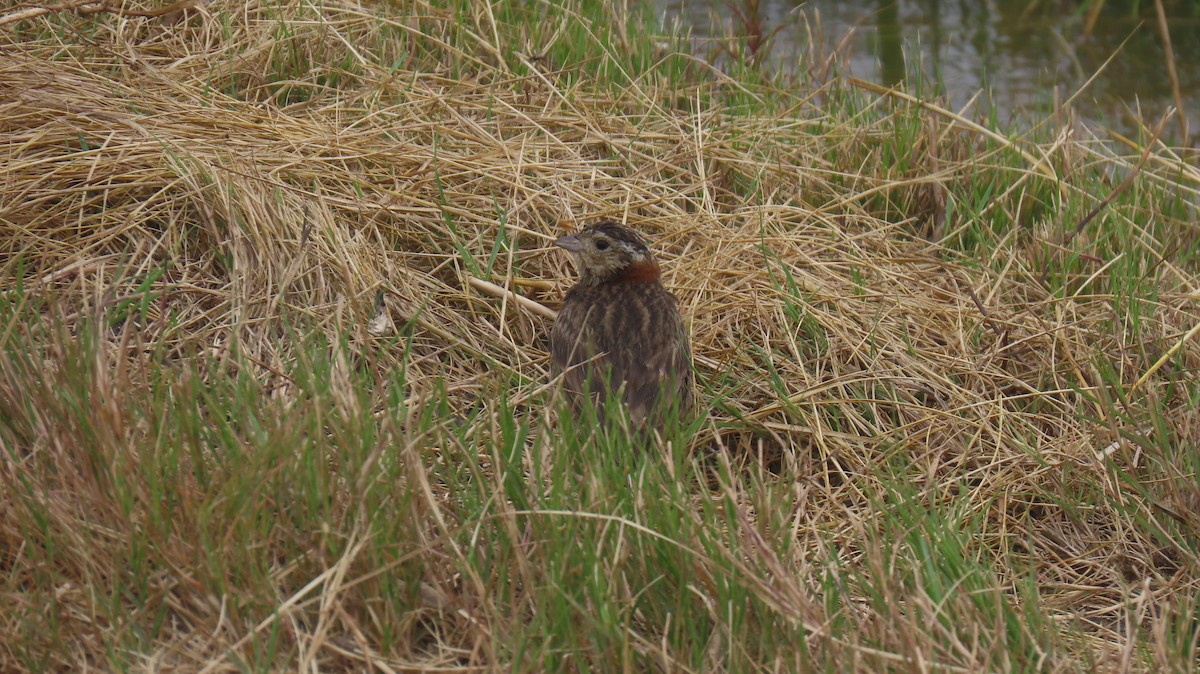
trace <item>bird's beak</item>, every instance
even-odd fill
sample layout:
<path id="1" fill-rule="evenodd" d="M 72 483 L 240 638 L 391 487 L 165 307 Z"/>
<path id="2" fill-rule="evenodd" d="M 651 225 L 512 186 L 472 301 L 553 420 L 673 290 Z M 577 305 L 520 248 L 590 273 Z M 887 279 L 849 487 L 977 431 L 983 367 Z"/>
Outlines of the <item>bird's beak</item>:
<path id="1" fill-rule="evenodd" d="M 583 247 L 583 242 L 575 235 L 569 235 L 558 238 L 552 244 L 572 253 L 577 253 L 581 251 Z"/>

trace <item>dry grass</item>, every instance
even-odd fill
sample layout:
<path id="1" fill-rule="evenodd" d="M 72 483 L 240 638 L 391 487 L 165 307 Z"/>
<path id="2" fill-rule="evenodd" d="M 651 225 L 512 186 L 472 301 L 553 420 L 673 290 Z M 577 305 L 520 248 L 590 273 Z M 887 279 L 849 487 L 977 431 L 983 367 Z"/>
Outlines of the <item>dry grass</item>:
<path id="1" fill-rule="evenodd" d="M 480 457 L 478 479 L 509 489 L 484 438 L 504 436 L 508 400 L 532 428 L 520 467 L 546 460 L 552 441 L 531 411 L 545 404 L 547 318 L 571 272 L 546 241 L 596 216 L 622 218 L 647 233 L 691 322 L 700 380 L 713 409 L 694 447 L 719 437 L 741 468 L 723 474 L 719 496 L 683 495 L 723 510 L 686 537 L 643 524 L 686 554 L 699 604 L 718 606 L 723 572 L 748 588 L 760 627 L 788 625 L 807 636 L 801 653 L 773 643 L 733 645 L 716 626 L 695 657 L 707 669 L 1023 669 L 1038 658 L 1005 653 L 1023 638 L 1044 650 L 1041 670 L 1186 670 L 1194 663 L 1198 587 L 1195 374 L 1200 358 L 1193 211 L 1197 171 L 1161 146 L 1099 221 L 1072 238 L 1074 223 L 1138 165 L 1141 147 L 1127 158 L 1071 136 L 993 141 L 939 110 L 837 83 L 789 88 L 735 80 L 619 27 L 583 61 L 564 63 L 563 43 L 599 32 L 573 11 L 536 5 L 499 19 L 494 6 L 212 3 L 173 21 L 103 12 L 89 18 L 62 12 L 19 23 L 0 38 L 0 276 L 11 300 L 0 342 L 0 449 L 0 601 L 16 609 L 0 620 L 0 661 L 21 668 L 232 669 L 232 652 L 264 669 L 605 669 L 609 660 L 535 660 L 498 647 L 542 609 L 472 576 L 460 534 L 470 531 L 446 472 L 452 457 Z M 120 489 L 91 473 L 142 469 L 158 424 L 140 410 L 158 395 L 246 380 L 284 406 L 266 427 L 289 442 L 288 415 L 321 414 L 334 446 L 369 433 L 370 452 L 329 461 L 330 531 L 291 531 L 295 540 L 336 534 L 344 547 L 260 571 L 249 552 L 195 550 L 203 525 L 176 520 L 141 601 L 104 598 L 136 537 Z M 397 529 L 417 538 L 375 558 L 351 481 L 362 489 L 386 454 L 401 457 L 392 483 L 412 492 Z M 640 612 L 627 633 L 631 668 L 689 669 L 671 629 Z M 378 606 L 356 595 L 407 562 L 424 564 L 410 608 Z M 479 518 L 532 546 L 526 509 L 500 492 Z M 334 342 L 324 399 L 299 380 L 312 333 Z M 290 588 L 258 614 L 212 590 L 242 581 Z M 104 600 L 126 608 L 149 635 L 133 654 L 110 652 L 131 630 L 98 618 Z M 54 402 L 83 381 L 93 428 L 76 427 Z M 539 557 L 514 543 L 513 574 L 540 587 Z M 953 558 L 990 576 L 964 574 L 940 597 L 931 584 Z M 280 656 L 253 657 L 249 643 L 285 623 Z M 30 627 L 48 595 L 61 606 L 45 641 Z M 32 550 L 52 539 L 68 552 L 49 573 Z M 573 506 L 574 516 L 627 524 L 640 518 Z M 990 602 L 1012 608 L 1023 624 L 995 624 Z M 43 535 L 20 502 L 46 501 Z M 183 492 L 218 505 L 230 497 L 196 485 Z M 153 511 L 155 490 L 146 485 L 128 498 Z M 40 380 L 13 355 L 23 351 L 44 368 Z M 396 406 L 398 400 L 443 400 L 444 407 Z M 388 390 L 386 373 L 404 370 L 402 390 Z M 199 422 L 220 425 L 220 413 L 197 409 Z M 79 357 L 71 341 L 96 326 Z M 181 381 L 156 385 L 162 372 L 184 372 Z"/>

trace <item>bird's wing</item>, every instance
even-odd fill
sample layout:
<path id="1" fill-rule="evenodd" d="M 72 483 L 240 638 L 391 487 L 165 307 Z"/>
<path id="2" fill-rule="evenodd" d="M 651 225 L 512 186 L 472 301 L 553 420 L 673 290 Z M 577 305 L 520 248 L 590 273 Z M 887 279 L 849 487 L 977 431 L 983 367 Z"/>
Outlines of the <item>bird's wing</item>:
<path id="1" fill-rule="evenodd" d="M 599 389 L 599 379 L 593 376 L 604 357 L 596 357 L 604 352 L 597 349 L 598 336 L 594 328 L 591 314 L 598 307 L 595 303 L 581 300 L 571 301 L 568 297 L 555 322 L 550 339 L 552 371 L 555 375 L 563 373 L 563 386 L 568 393 L 576 397 L 590 391 L 593 397 L 602 395 L 603 391 Z"/>
<path id="2" fill-rule="evenodd" d="M 671 404 L 675 413 L 685 412 L 692 405 L 692 361 L 687 334 L 674 297 L 660 287 L 643 294 L 632 296 L 599 292 L 571 297 L 563 305 L 551 335 L 551 360 L 554 374 L 563 373 L 564 388 L 578 404 L 585 395 L 601 410 L 612 387 L 624 386 L 623 397 L 629 407 L 632 420 L 638 424 L 649 416 L 667 412 Z"/>
<path id="3" fill-rule="evenodd" d="M 673 296 L 663 292 L 648 299 L 646 306 L 652 318 L 612 355 L 613 381 L 625 381 L 625 395 L 633 420 L 637 422 L 656 414 L 678 414 L 686 411 L 692 403 L 692 362 L 688 337 Z"/>

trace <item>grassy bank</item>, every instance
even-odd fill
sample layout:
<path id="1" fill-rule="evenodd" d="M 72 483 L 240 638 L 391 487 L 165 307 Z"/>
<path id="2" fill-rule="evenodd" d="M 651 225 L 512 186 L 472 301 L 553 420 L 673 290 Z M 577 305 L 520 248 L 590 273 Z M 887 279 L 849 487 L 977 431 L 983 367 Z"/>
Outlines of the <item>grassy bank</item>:
<path id="1" fill-rule="evenodd" d="M 996 128 L 984 110 L 960 115 L 849 79 L 814 51 L 786 81 L 759 72 L 744 42 L 731 41 L 723 69 L 690 55 L 687 41 L 601 3 L 230 3 L 218 0 L 182 14 L 48 12 L 4 24 L 0 44 L 0 604 L 0 669 L 28 671 L 1192 671 L 1200 618 L 1197 293 L 1196 168 L 1146 135 L 1102 142 L 1073 125 L 1069 109 L 1028 133 Z M 549 240 L 600 215 L 629 221 L 649 237 L 692 328 L 704 419 L 649 454 L 616 439 L 587 440 L 559 422 L 547 371 L 548 317 L 573 273 Z"/>

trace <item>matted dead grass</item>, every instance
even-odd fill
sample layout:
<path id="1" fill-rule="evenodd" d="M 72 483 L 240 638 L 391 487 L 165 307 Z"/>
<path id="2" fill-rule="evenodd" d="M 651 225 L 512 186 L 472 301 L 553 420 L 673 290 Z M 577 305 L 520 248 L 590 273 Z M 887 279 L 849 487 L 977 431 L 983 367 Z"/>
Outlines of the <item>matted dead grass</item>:
<path id="1" fill-rule="evenodd" d="M 691 324 L 700 379 L 713 406 L 710 427 L 735 451 L 766 450 L 812 476 L 795 507 L 797 529 L 829 532 L 851 562 L 876 563 L 854 543 L 871 521 L 870 502 L 858 489 L 880 465 L 903 458 L 928 499 L 961 498 L 939 479 L 950 470 L 970 473 L 968 507 L 986 522 L 980 548 L 1036 567 L 1047 611 L 1089 626 L 1098 669 L 1127 667 L 1129 594 L 1136 588 L 1138 620 L 1150 621 L 1195 591 L 1200 563 L 1193 549 L 1129 524 L 1131 513 L 1168 520 L 1194 537 L 1200 489 L 1189 468 L 1152 455 L 1151 448 L 1193 446 L 1198 437 L 1190 400 L 1200 349 L 1190 332 L 1200 321 L 1195 270 L 1175 265 L 1167 252 L 1196 240 L 1195 226 L 1180 221 L 1179 244 L 1138 225 L 1168 216 L 1115 205 L 1112 218 L 1136 231 L 1134 250 L 1112 251 L 1112 243 L 1060 236 L 1079 218 L 1036 203 L 1049 174 L 1063 181 L 1047 190 L 1075 203 L 1096 203 L 1112 189 L 1089 183 L 1096 164 L 1117 176 L 1138 163 L 1066 136 L 1044 146 L 1022 143 L 1026 157 L 1046 162 L 1005 169 L 1013 153 L 934 108 L 917 113 L 904 102 L 882 94 L 858 117 L 822 107 L 836 86 L 784 94 L 761 88 L 741 95 L 775 97 L 770 115 L 730 114 L 708 100 L 744 87 L 697 65 L 682 89 L 651 75 L 615 94 L 586 76 L 593 64 L 555 64 L 525 56 L 526 74 L 512 72 L 510 52 L 549 47 L 557 26 L 529 26 L 530 45 L 497 44 L 485 10 L 470 18 L 414 2 L 407 10 L 340 3 L 231 6 L 215 1 L 174 22 L 109 13 L 90 18 L 52 13 L 0 36 L 0 277 L 11 290 L 20 276 L 26 296 L 50 300 L 54 315 L 68 324 L 155 292 L 137 326 L 142 342 L 167 344 L 171 359 L 227 352 L 233 342 L 288 397 L 280 366 L 292 357 L 288 325 L 301 322 L 362 347 L 413 323 L 413 355 L 407 366 L 416 391 L 442 380 L 454 406 L 471 408 L 500 381 L 515 381 L 532 396 L 547 379 L 547 318 L 572 276 L 564 258 L 545 245 L 564 231 L 601 216 L 625 220 L 648 235 Z M 1110 277 L 1121 256 L 1160 256 L 1158 296 L 1142 298 L 1136 329 L 1114 311 L 1121 288 Z M 1000 259 L 978 260 L 941 243 L 1001 213 L 1025 226 L 997 236 Z M 1181 199 L 1194 199 L 1196 171 L 1158 148 L 1134 188 L 1151 191 L 1172 180 Z M 1059 293 L 1038 280 L 1050 255 L 1085 254 L 1079 270 Z M 902 119 L 921 119 L 901 172 L 885 151 Z M 963 194 L 985 172 L 998 186 L 982 216 L 970 214 Z M 1082 519 L 1055 505 L 1083 491 L 1093 502 Z M 1132 493 L 1117 471 L 1154 478 L 1146 493 Z M 329 63 L 294 76 L 288 63 Z"/>

